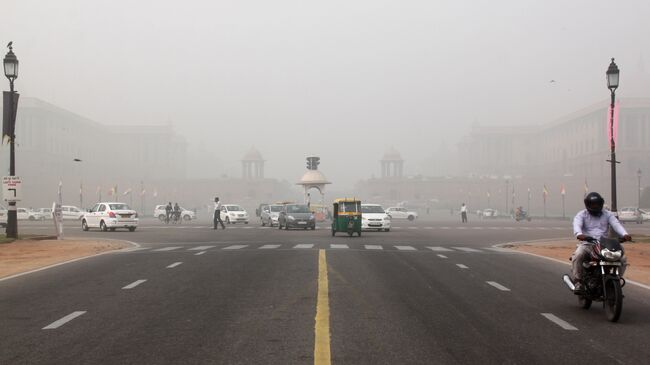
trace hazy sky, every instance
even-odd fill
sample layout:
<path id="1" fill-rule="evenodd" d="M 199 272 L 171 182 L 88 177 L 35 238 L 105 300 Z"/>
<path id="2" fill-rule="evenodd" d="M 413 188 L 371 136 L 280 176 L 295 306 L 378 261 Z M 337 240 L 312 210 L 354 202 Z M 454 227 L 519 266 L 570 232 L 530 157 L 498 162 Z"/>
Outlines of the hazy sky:
<path id="1" fill-rule="evenodd" d="M 304 158 L 308 153 L 322 156 L 322 169 L 331 180 L 345 185 L 379 172 L 378 158 L 392 145 L 407 159 L 406 173 L 435 173 L 435 166 L 425 165 L 444 140 L 453 153 L 459 136 L 467 132 L 472 124 L 520 124 L 545 122 L 608 97 L 604 75 L 610 57 L 615 56 L 622 73 L 620 96 L 650 96 L 649 86 L 635 82 L 650 57 L 650 2 L 646 0 L 626 1 L 404 1 L 285 1 L 238 1 L 0 0 L 0 42 L 14 41 L 14 49 L 21 62 L 17 88 L 23 95 L 37 97 L 96 120 L 108 124 L 147 124 L 172 122 L 191 144 L 190 151 L 197 152 L 199 144 L 221 160 L 208 168 L 238 174 L 240 157 L 254 144 L 268 161 L 267 176 L 298 180 L 304 169 Z"/>

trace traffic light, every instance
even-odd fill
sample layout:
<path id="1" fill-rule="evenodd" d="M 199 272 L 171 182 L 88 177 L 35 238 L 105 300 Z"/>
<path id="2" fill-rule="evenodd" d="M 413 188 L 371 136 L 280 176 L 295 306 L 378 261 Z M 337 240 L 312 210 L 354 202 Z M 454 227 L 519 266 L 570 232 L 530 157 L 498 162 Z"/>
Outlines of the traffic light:
<path id="1" fill-rule="evenodd" d="M 311 156 L 306 158 L 307 160 L 307 169 L 312 170 L 317 170 L 318 166 L 321 163 L 319 162 L 320 158 L 319 157 Z"/>
<path id="2" fill-rule="evenodd" d="M 312 162 L 310 158 L 307 158 L 307 168 L 308 170 L 312 170 Z"/>

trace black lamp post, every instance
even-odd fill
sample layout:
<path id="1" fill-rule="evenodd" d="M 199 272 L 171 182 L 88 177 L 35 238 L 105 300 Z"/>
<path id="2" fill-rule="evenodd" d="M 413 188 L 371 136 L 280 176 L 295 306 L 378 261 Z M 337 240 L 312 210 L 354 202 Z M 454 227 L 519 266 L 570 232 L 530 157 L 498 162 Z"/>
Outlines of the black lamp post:
<path id="1" fill-rule="evenodd" d="M 16 112 L 14 109 L 16 102 L 16 94 L 14 90 L 14 81 L 18 76 L 19 62 L 12 49 L 12 41 L 8 45 L 9 50 L 3 59 L 4 73 L 9 80 L 10 84 L 10 101 L 8 104 L 9 109 L 8 113 L 10 121 L 4 121 L 12 127 L 3 131 L 9 133 L 8 137 L 10 138 L 10 176 L 15 176 L 15 148 L 14 117 Z M 9 238 L 17 238 L 18 234 L 17 223 L 17 217 L 16 202 L 9 202 L 9 206 L 7 219 L 6 236 Z"/>
<path id="2" fill-rule="evenodd" d="M 611 211 L 617 215 L 616 173 L 616 163 L 614 131 L 614 121 L 615 99 L 615 92 L 619 85 L 619 69 L 612 58 L 609 66 L 606 72 L 608 88 L 611 93 L 610 132 L 610 143 L 611 155 L 609 161 L 611 165 Z"/>

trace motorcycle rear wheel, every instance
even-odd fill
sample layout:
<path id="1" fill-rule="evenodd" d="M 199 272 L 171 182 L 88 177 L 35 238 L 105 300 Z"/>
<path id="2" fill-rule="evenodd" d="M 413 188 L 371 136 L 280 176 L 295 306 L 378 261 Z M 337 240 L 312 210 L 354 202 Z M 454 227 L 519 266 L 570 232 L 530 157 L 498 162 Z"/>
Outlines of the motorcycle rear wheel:
<path id="1" fill-rule="evenodd" d="M 620 317 L 622 310 L 622 302 L 623 298 L 620 281 L 614 280 L 607 280 L 605 283 L 605 288 L 606 298 L 604 301 L 604 307 L 606 314 L 607 319 L 612 322 L 616 322 Z"/>

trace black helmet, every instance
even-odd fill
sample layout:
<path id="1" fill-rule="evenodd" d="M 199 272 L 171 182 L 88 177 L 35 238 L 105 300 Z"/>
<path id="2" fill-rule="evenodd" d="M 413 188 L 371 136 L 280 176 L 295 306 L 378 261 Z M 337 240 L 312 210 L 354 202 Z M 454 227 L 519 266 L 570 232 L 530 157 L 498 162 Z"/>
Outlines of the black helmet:
<path id="1" fill-rule="evenodd" d="M 585 207 L 590 214 L 594 216 L 600 216 L 602 213 L 604 205 L 604 199 L 599 193 L 595 192 L 591 192 L 585 196 L 584 201 Z"/>

